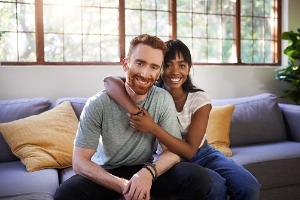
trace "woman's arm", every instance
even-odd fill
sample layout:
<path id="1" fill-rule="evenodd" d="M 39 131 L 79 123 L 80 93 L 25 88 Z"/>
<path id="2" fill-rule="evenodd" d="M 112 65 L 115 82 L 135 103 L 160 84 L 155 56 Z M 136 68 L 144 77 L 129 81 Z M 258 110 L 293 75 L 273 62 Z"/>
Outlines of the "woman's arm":
<path id="1" fill-rule="evenodd" d="M 141 116 L 130 116 L 130 122 L 131 126 L 141 132 L 147 132 L 151 133 L 156 137 L 171 151 L 176 154 L 189 160 L 193 158 L 196 152 L 197 151 L 206 131 L 206 129 L 208 122 L 209 114 L 211 109 L 211 105 L 209 104 L 198 109 L 194 114 L 192 118 L 190 126 L 188 131 L 186 140 L 184 141 L 173 136 L 167 132 L 154 122 L 149 113 L 145 110 L 142 112 L 145 113 Z"/>
<path id="2" fill-rule="evenodd" d="M 125 78 L 123 77 L 108 76 L 103 79 L 105 89 L 108 95 L 121 106 L 129 113 L 131 114 L 138 113 L 140 110 L 140 108 L 134 104 L 126 91 L 124 85 L 125 87 Z"/>

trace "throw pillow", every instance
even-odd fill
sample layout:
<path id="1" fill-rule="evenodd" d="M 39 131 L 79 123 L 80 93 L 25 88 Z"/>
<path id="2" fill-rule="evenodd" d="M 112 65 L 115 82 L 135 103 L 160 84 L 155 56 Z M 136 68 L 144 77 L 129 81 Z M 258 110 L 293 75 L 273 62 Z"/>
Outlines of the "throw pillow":
<path id="1" fill-rule="evenodd" d="M 230 142 L 231 146 L 251 145 L 254 144 L 270 142 L 276 142 L 280 141 L 287 140 L 287 135 L 283 117 L 282 112 L 279 107 L 278 103 L 278 99 L 276 95 L 269 93 L 264 93 L 258 95 L 242 97 L 230 99 L 218 99 L 212 100 L 212 105 L 221 105 L 234 104 L 235 108 L 231 119 L 230 132 Z"/>
<path id="2" fill-rule="evenodd" d="M 70 102 L 66 101 L 50 110 L 40 114 L 6 123 L 0 124 L 0 130 L 11 149 L 14 154 L 21 159 L 22 163 L 26 166 L 27 171 L 31 172 L 46 168 L 64 168 L 72 165 L 73 144 L 78 124 L 78 120 L 74 112 Z"/>
<path id="3" fill-rule="evenodd" d="M 229 136 L 231 117 L 234 110 L 234 105 L 232 104 L 227 104 L 229 105 L 216 106 L 212 106 L 206 131 L 206 136 L 208 143 L 212 145 L 213 147 L 229 157 L 232 156 L 232 152 L 229 147 L 230 143 Z"/>
<path id="4" fill-rule="evenodd" d="M 0 123 L 4 123 L 13 121 L 19 119 L 42 113 L 48 110 L 52 107 L 53 104 L 51 100 L 44 98 L 35 98 L 29 99 L 24 99 L 1 100 L 0 101 Z M 1 131 L 0 134 L 0 163 L 3 162 L 17 161 L 19 160 L 12 152 L 9 146 L 2 135 Z"/>

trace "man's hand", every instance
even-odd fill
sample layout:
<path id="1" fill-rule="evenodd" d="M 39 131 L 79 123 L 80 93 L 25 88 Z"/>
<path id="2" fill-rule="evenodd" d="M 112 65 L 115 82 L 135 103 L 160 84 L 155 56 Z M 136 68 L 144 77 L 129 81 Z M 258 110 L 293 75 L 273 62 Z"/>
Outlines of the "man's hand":
<path id="1" fill-rule="evenodd" d="M 150 191 L 152 184 L 152 176 L 148 170 L 144 168 L 142 168 L 138 173 L 134 174 L 132 178 L 129 181 L 129 182 L 125 188 L 123 194 L 126 200 L 139 200 L 141 199 L 146 200 L 150 200 Z"/>

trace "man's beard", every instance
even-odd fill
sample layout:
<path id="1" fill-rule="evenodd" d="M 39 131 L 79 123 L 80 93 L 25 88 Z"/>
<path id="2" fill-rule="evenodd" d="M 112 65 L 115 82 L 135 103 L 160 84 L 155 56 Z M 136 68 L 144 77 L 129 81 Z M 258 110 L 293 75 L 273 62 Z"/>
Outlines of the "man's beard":
<path id="1" fill-rule="evenodd" d="M 128 74 L 128 78 L 127 83 L 130 88 L 138 95 L 144 95 L 148 92 L 155 82 L 153 78 L 145 78 L 143 77 L 139 74 L 133 74 L 129 69 Z M 140 85 L 142 84 L 136 85 L 136 81 L 138 81 L 134 79 L 137 79 L 144 82 L 149 82 L 145 85 Z"/>

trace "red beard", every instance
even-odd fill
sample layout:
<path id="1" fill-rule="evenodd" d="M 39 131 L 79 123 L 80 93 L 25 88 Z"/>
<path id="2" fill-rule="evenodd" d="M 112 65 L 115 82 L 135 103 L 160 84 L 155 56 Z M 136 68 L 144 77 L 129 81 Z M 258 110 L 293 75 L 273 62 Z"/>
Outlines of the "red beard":
<path id="1" fill-rule="evenodd" d="M 134 74 L 130 71 L 128 71 L 128 79 L 127 83 L 130 88 L 138 95 L 144 95 L 148 92 L 155 82 L 153 78 L 145 78 L 138 74 Z M 148 83 L 144 85 L 137 83 L 137 80 L 145 82 L 149 82 Z"/>

